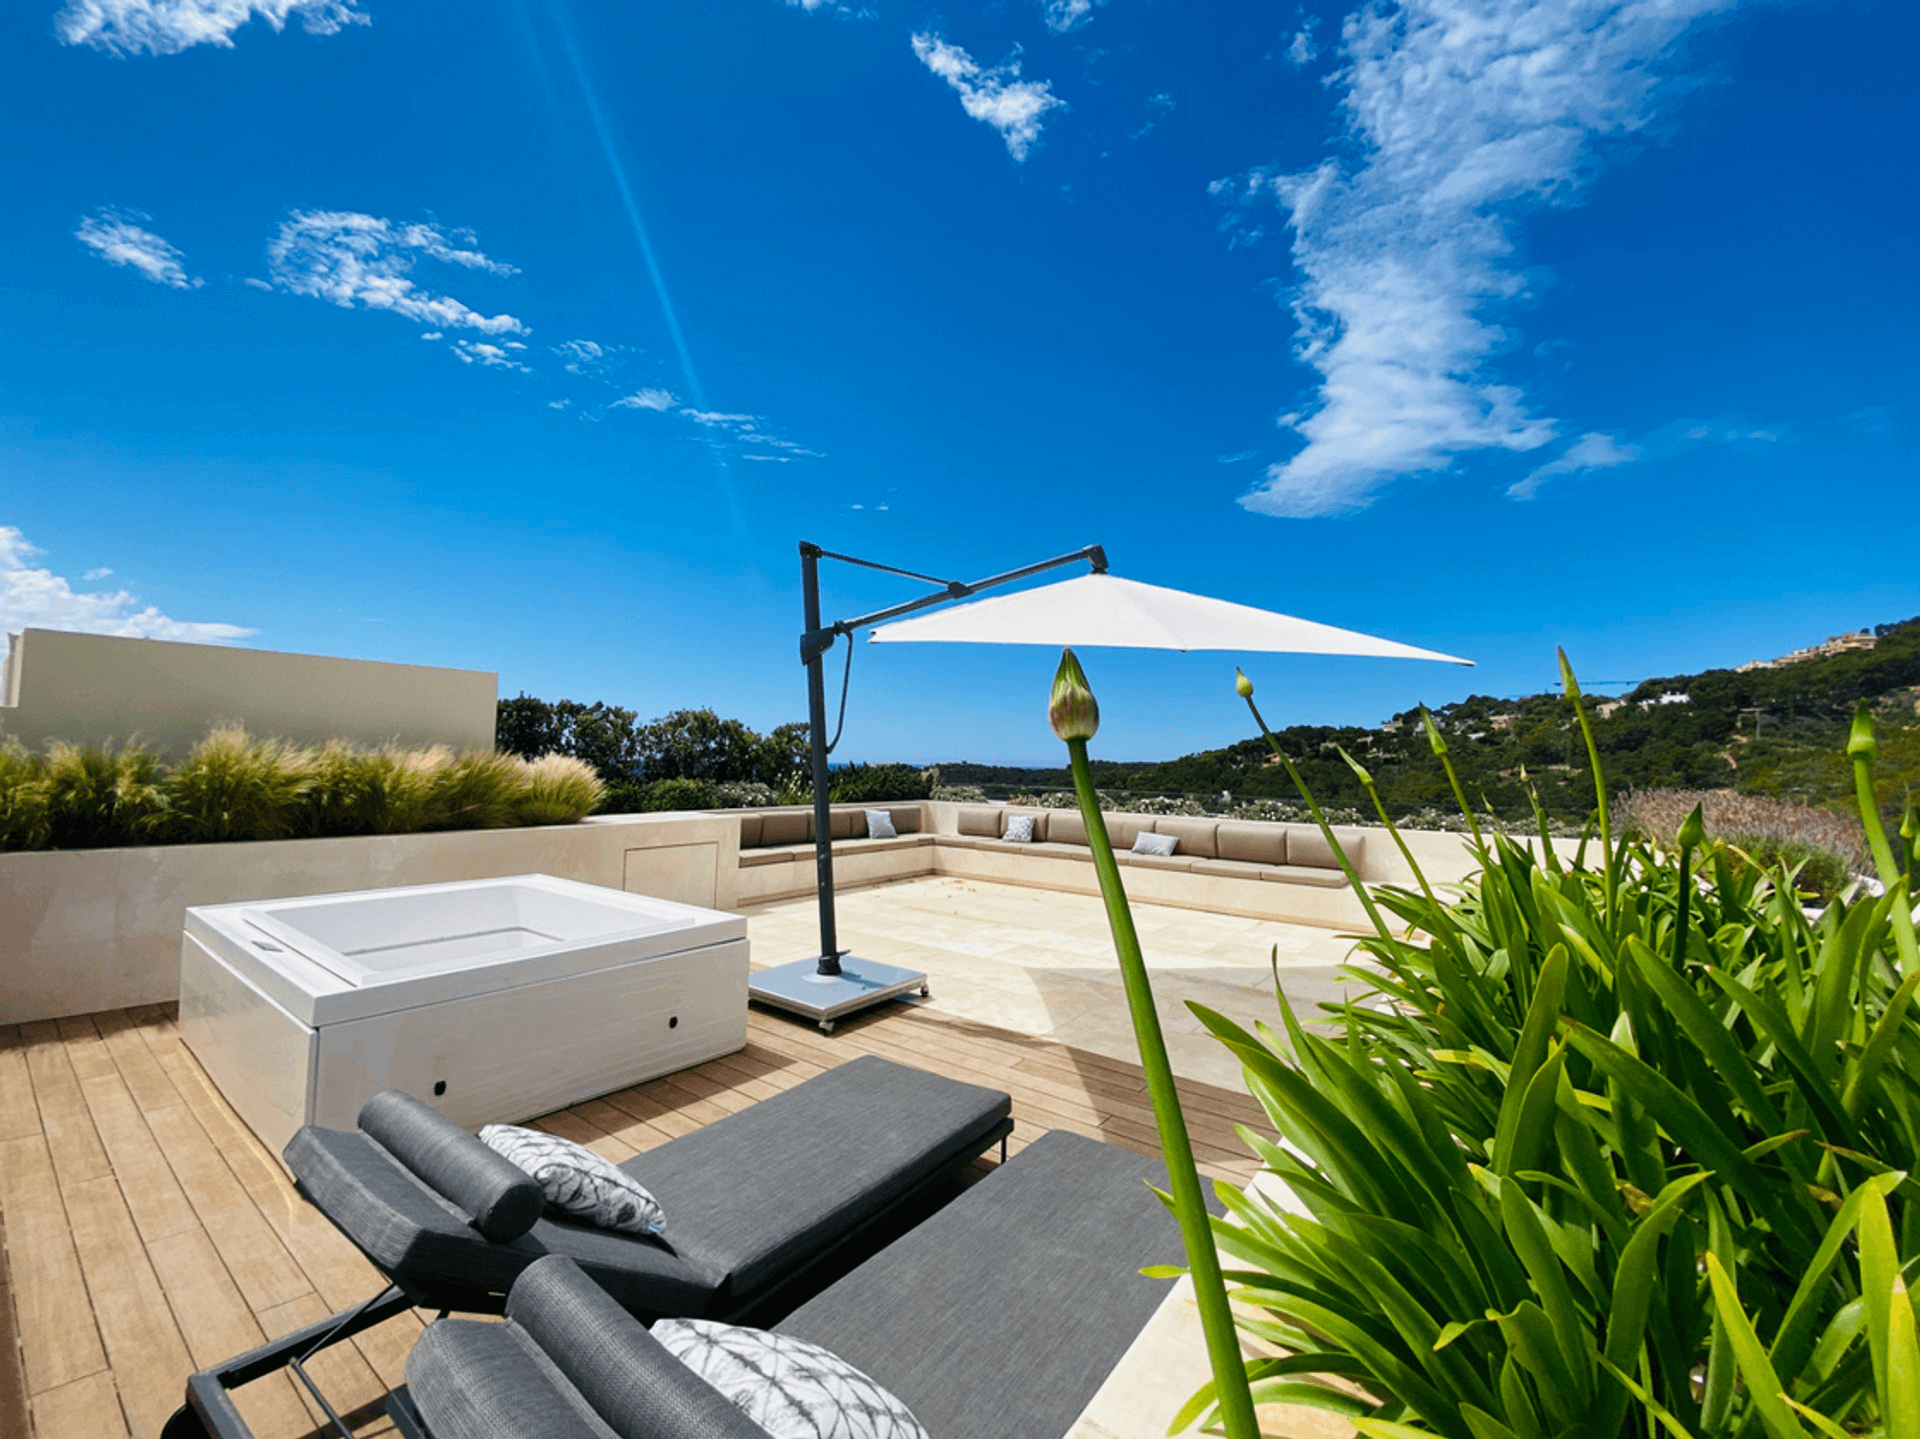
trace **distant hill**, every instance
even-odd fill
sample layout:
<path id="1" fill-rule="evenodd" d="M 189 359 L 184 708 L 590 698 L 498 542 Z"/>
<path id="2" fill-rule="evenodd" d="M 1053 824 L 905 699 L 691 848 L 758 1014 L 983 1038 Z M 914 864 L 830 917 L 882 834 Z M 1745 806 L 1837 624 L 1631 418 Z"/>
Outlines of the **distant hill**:
<path id="1" fill-rule="evenodd" d="M 1764 667 L 1649 679 L 1618 700 L 1585 697 L 1611 792 L 1659 788 L 1730 789 L 1820 805 L 1852 805 L 1852 774 L 1842 752 L 1853 708 L 1862 697 L 1873 703 L 1881 743 L 1876 788 L 1891 821 L 1897 824 L 1909 788 L 1920 795 L 1920 617 L 1874 628 L 1875 646 Z M 1476 695 L 1434 711 L 1468 796 L 1503 818 L 1521 820 L 1530 812 L 1519 774 L 1523 765 L 1551 816 L 1578 824 L 1593 808 L 1593 790 L 1571 704 L 1557 692 L 1509 700 Z M 1339 745 L 1368 767 L 1394 817 L 1455 808 L 1442 770 L 1428 743 L 1416 707 L 1377 727 L 1294 725 L 1277 735 L 1323 805 L 1358 808 L 1368 805 L 1363 790 L 1335 749 Z M 1117 793 L 1294 800 L 1296 792 L 1262 740 L 1251 740 L 1158 763 L 1093 762 L 1097 785 Z M 1068 788 L 1068 771 L 954 762 L 938 766 L 943 785 L 979 785 L 993 792 Z"/>

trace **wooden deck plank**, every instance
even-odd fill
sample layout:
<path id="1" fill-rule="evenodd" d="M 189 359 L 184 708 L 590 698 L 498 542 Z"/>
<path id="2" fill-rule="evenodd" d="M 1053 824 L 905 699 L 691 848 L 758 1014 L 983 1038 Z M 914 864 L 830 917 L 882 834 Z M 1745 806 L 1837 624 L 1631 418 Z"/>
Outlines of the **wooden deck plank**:
<path id="1" fill-rule="evenodd" d="M 393 1387 L 382 1379 L 352 1342 L 331 1345 L 302 1366 L 329 1403 L 351 1426 L 357 1419 L 382 1413 L 385 1396 Z M 309 1295 L 263 1312 L 257 1317 L 269 1340 L 329 1318 L 332 1313 L 317 1295 Z M 310 1396 L 302 1391 L 301 1398 L 317 1422 L 325 1418 Z"/>
<path id="2" fill-rule="evenodd" d="M 17 1025 L 0 1025 L 0 1140 L 39 1137 L 43 1131 L 27 1064 L 25 1048 Z"/>
<path id="3" fill-rule="evenodd" d="M 129 1433 L 113 1377 L 103 1371 L 35 1396 L 32 1405 L 32 1417 L 36 1439 L 121 1439 Z"/>
<path id="4" fill-rule="evenodd" d="M 128 1090 L 142 1111 L 168 1107 L 181 1102 L 181 1097 L 152 1054 L 143 1033 L 144 1022 L 134 1019 L 132 1011 L 110 1011 L 94 1016 L 103 1040 L 114 1059 Z"/>
<path id="5" fill-rule="evenodd" d="M 138 1106 L 124 1084 L 117 1066 L 82 1081 L 83 1095 L 113 1171 L 124 1191 L 133 1198 L 133 1219 L 143 1239 L 152 1240 L 196 1225 L 198 1220 Z"/>
<path id="6" fill-rule="evenodd" d="M 56 1024 L 50 1020 L 20 1026 L 42 1130 L 61 1183 L 75 1183 L 111 1172 Z"/>
<path id="7" fill-rule="evenodd" d="M 267 1337 L 204 1230 L 197 1229 L 163 1238 L 148 1247 L 150 1258 L 196 1368 L 205 1368 L 256 1347 Z M 295 1439 L 312 1431 L 312 1416 L 289 1375 L 280 1373 L 233 1391 L 234 1402 L 258 1439 Z"/>
<path id="8" fill-rule="evenodd" d="M 183 1190 L 188 1194 L 208 1235 L 254 1310 L 265 1310 L 311 1292 L 311 1283 L 289 1254 L 197 1121 L 183 1105 L 147 1116 Z"/>
<path id="9" fill-rule="evenodd" d="M 110 1176 L 69 1187 L 65 1194 L 67 1211 L 94 1315 L 109 1363 L 121 1390 L 126 1420 L 136 1439 L 154 1439 L 176 1405 L 192 1366 L 171 1310 L 154 1273 L 119 1183 Z"/>
<path id="10" fill-rule="evenodd" d="M 638 1154 L 637 1148 L 589 1121 L 571 1109 L 554 1112 L 538 1119 L 529 1121 L 529 1125 L 582 1145 L 611 1162 L 617 1164 Z"/>
<path id="11" fill-rule="evenodd" d="M 4 1221 L 10 1280 L 16 1311 L 26 1389 L 30 1398 L 107 1369 L 49 1148 L 39 1135 L 0 1142 L 0 1221 Z"/>

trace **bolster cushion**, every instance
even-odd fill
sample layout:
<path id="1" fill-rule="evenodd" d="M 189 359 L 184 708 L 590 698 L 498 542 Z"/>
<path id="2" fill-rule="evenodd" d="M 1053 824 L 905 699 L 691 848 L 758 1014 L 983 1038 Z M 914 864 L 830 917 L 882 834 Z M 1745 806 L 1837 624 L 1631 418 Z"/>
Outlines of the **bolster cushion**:
<path id="1" fill-rule="evenodd" d="M 469 1216 L 474 1226 L 485 1238 L 500 1244 L 524 1235 L 539 1217 L 546 1201 L 537 1181 L 431 1107 L 397 1090 L 384 1090 L 367 1100 L 358 1117 L 359 1128 L 405 1165 L 424 1183 Z"/>

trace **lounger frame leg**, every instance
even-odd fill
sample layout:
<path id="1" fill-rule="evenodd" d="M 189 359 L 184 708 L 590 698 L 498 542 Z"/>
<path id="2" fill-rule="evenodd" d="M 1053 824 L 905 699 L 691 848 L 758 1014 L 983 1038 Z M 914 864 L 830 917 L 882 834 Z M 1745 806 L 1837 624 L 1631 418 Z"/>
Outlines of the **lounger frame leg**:
<path id="1" fill-rule="evenodd" d="M 353 1435 L 304 1369 L 304 1363 L 324 1349 L 415 1307 L 413 1299 L 398 1286 L 391 1286 L 364 1303 L 188 1377 L 186 1389 L 187 1404 L 170 1418 L 162 1434 L 168 1439 L 184 1439 L 194 1433 L 190 1420 L 198 1418 L 200 1432 L 218 1439 L 254 1439 L 252 1434 L 227 1391 L 288 1367 L 312 1394 L 339 1433 L 349 1439 Z"/>

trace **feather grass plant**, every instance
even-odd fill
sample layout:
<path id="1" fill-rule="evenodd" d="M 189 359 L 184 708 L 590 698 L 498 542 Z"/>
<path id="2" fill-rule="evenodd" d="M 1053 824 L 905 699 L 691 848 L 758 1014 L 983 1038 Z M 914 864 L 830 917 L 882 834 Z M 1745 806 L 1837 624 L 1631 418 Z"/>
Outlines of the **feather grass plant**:
<path id="1" fill-rule="evenodd" d="M 32 850 L 45 847 L 51 834 L 45 781 L 46 759 L 12 740 L 0 741 L 0 851 Z"/>
<path id="2" fill-rule="evenodd" d="M 604 800 L 606 785 L 589 764 L 570 756 L 552 753 L 529 762 L 526 767 L 526 784 L 517 803 L 518 823 L 530 825 L 571 824 L 596 811 Z"/>
<path id="3" fill-rule="evenodd" d="M 159 757 L 135 743 L 115 752 L 110 746 L 52 743 L 39 782 L 44 790 L 47 831 L 44 844 L 59 849 L 91 848 L 144 843 L 163 830 L 169 808 Z"/>
<path id="4" fill-rule="evenodd" d="M 281 740 L 250 736 L 242 726 L 223 726 L 212 731 L 167 778 L 165 787 L 170 809 L 170 829 L 181 841 L 193 843 L 280 839 L 293 832 L 314 773 L 311 752 Z"/>

